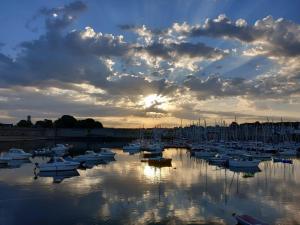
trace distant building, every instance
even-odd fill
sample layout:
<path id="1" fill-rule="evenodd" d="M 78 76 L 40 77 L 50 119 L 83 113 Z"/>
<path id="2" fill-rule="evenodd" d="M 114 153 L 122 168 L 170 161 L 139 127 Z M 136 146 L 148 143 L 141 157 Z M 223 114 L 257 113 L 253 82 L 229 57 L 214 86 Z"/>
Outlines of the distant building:
<path id="1" fill-rule="evenodd" d="M 31 123 L 31 116 L 29 114 L 27 117 L 27 122 L 30 123 Z"/>

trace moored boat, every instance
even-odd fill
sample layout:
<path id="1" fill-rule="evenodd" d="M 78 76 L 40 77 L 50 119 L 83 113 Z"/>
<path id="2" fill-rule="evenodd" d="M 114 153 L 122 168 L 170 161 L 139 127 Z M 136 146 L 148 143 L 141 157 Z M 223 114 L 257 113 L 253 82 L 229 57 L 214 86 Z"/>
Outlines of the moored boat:
<path id="1" fill-rule="evenodd" d="M 73 161 L 79 162 L 81 163 L 89 161 L 98 161 L 103 159 L 103 156 L 94 152 L 94 151 L 89 150 L 84 153 L 86 154 L 80 155 L 73 157 Z"/>
<path id="2" fill-rule="evenodd" d="M 100 152 L 97 154 L 104 158 L 115 158 L 113 157 L 117 154 L 114 152 L 109 148 L 101 148 Z"/>
<path id="3" fill-rule="evenodd" d="M 145 150 L 148 151 L 152 151 L 156 152 L 159 151 L 163 151 L 164 147 L 162 143 L 153 143 L 146 145 Z"/>
<path id="4" fill-rule="evenodd" d="M 130 144 L 123 146 L 123 150 L 127 152 L 135 152 L 140 151 L 141 147 L 142 146 L 138 143 L 130 143 Z"/>
<path id="5" fill-rule="evenodd" d="M 3 157 L 10 158 L 13 160 L 24 160 L 28 159 L 33 155 L 29 153 L 27 153 L 22 149 L 12 148 L 10 149 L 9 150 L 9 151 L 3 154 Z"/>
<path id="6" fill-rule="evenodd" d="M 254 167 L 258 167 L 258 166 L 260 162 L 260 160 L 253 159 L 251 156 L 242 156 L 242 157 L 231 159 L 230 158 L 228 163 L 229 167 L 236 167 L 245 168 Z"/>
<path id="7" fill-rule="evenodd" d="M 37 162 L 36 166 L 39 170 L 40 172 L 51 171 L 64 171 L 73 170 L 77 169 L 80 164 L 79 162 L 69 161 L 62 159 L 64 158 L 58 157 L 52 157 L 47 163 L 39 164 Z"/>
<path id="8" fill-rule="evenodd" d="M 12 158 L 5 156 L 1 155 L 0 158 L 0 165 L 2 165 L 7 166 L 12 159 Z"/>
<path id="9" fill-rule="evenodd" d="M 228 164 L 228 162 L 230 158 L 228 155 L 216 154 L 218 155 L 216 155 L 208 160 L 209 164 L 214 165 L 223 166 L 227 166 Z"/>
<path id="10" fill-rule="evenodd" d="M 51 148 L 52 153 L 53 152 L 55 156 L 63 156 L 67 154 L 69 149 L 70 149 L 70 146 L 69 146 L 65 144 L 56 144 L 55 146 Z"/>

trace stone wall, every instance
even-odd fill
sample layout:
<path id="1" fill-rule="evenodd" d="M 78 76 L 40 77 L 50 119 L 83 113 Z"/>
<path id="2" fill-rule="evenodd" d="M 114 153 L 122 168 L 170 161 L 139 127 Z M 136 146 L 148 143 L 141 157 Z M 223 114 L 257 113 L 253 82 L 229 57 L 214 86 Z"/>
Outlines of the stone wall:
<path id="1" fill-rule="evenodd" d="M 10 140 L 17 139 L 15 140 L 26 139 L 45 139 L 66 138 L 96 138 L 129 139 L 134 139 L 139 137 L 139 129 L 116 129 L 112 128 L 94 129 L 55 129 L 33 128 L 20 128 L 15 127 L 11 128 L 0 128 L 0 140 L 7 139 L 5 140 Z"/>

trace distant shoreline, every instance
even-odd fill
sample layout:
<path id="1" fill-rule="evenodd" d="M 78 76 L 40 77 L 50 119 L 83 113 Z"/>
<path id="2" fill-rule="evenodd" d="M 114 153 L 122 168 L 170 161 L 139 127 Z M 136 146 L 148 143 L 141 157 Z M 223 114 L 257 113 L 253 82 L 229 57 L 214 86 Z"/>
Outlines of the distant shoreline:
<path id="1" fill-rule="evenodd" d="M 74 128 L 70 129 L 66 128 L 26 128 L 12 127 L 10 128 L 0 128 L 0 142 L 26 141 L 49 140 L 87 140 L 102 141 L 125 140 L 131 140 L 135 139 L 139 137 L 139 129 L 109 128 L 84 129 L 80 128 Z"/>

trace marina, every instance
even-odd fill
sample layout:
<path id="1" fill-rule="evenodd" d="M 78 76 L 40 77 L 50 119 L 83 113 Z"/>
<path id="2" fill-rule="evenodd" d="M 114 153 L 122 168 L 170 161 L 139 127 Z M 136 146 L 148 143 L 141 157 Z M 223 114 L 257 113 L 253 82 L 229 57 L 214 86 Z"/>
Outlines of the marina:
<path id="1" fill-rule="evenodd" d="M 243 215 L 263 221 L 267 224 L 276 224 L 295 225 L 300 220 L 298 212 L 300 208 L 298 193 L 300 186 L 300 160 L 296 157 L 290 157 L 292 164 L 279 161 L 279 157 L 268 160 L 261 160 L 256 167 L 233 167 L 213 162 L 217 159 L 229 160 L 233 158 L 219 154 L 212 158 L 200 157 L 191 154 L 191 148 L 164 148 L 161 156 L 153 157 L 143 161 L 143 151 L 131 153 L 121 148 L 127 144 L 111 143 L 109 147 L 104 148 L 105 152 L 115 153 L 113 159 L 109 159 L 106 155 L 103 160 L 97 161 L 90 160 L 91 155 L 100 156 L 103 143 L 87 143 L 73 142 L 69 151 L 72 156 L 65 157 L 65 161 L 81 156 L 90 155 L 84 163 L 77 164 L 78 169 L 39 171 L 36 165 L 42 165 L 47 163 L 51 157 L 45 156 L 32 157 L 27 161 L 22 161 L 14 165 L 1 166 L 0 175 L 1 204 L 0 209 L 1 215 L 0 224 L 28 224 L 37 225 L 47 221 L 50 225 L 58 222 L 58 217 L 63 218 L 64 224 L 73 224 L 77 222 L 85 224 L 171 224 L 236 224 L 237 215 L 233 218 L 232 214 Z M 88 146 L 88 149 L 99 149 L 93 153 L 81 146 Z M 24 151 L 30 152 L 28 148 Z M 40 145 L 47 145 L 42 142 Z"/>

